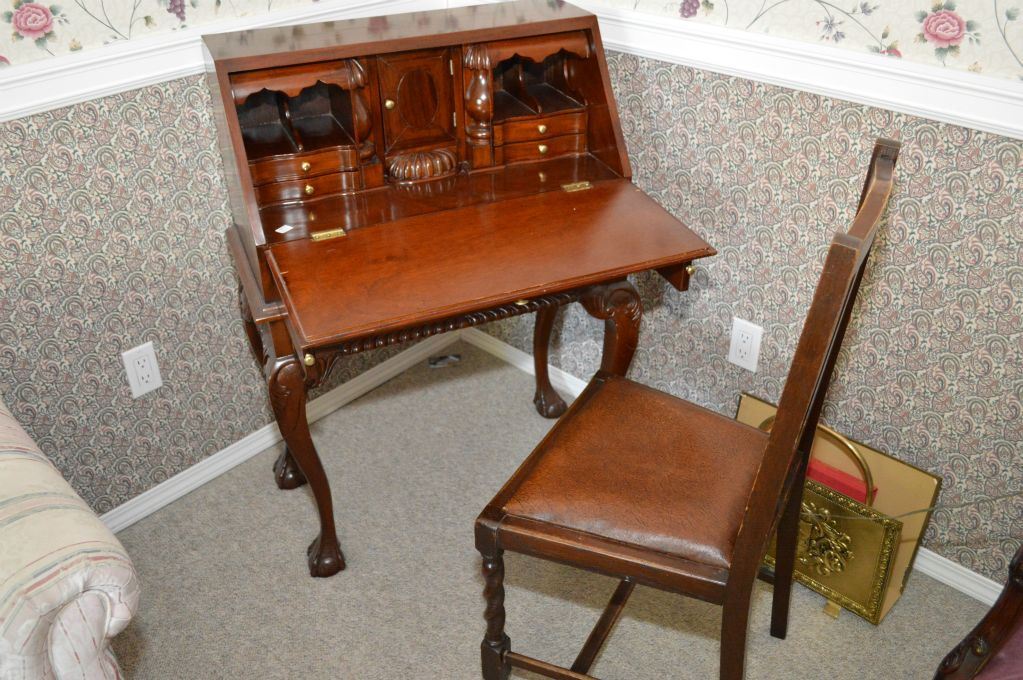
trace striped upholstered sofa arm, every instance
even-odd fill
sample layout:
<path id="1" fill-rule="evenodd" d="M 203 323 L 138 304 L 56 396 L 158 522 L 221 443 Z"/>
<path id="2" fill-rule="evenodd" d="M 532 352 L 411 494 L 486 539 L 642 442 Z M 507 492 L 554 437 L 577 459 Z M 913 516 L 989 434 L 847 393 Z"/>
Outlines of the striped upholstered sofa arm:
<path id="1" fill-rule="evenodd" d="M 59 679 L 114 679 L 122 676 L 108 645 L 109 639 L 125 628 L 138 606 L 139 586 L 134 566 L 119 542 L 65 480 L 0 402 L 0 680 Z"/>

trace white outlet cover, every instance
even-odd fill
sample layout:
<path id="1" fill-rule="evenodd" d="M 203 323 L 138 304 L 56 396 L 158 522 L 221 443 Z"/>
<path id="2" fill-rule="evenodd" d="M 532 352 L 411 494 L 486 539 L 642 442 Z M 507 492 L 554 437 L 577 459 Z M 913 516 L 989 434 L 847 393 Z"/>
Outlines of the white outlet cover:
<path id="1" fill-rule="evenodd" d="M 162 386 L 162 379 L 155 353 L 153 342 L 148 342 L 122 353 L 122 359 L 124 364 L 129 385 L 131 389 L 133 398 L 137 398 Z"/>
<path id="2" fill-rule="evenodd" d="M 750 322 L 737 317 L 733 317 L 730 347 L 728 355 L 728 361 L 752 372 L 756 372 L 758 363 L 763 328 Z"/>

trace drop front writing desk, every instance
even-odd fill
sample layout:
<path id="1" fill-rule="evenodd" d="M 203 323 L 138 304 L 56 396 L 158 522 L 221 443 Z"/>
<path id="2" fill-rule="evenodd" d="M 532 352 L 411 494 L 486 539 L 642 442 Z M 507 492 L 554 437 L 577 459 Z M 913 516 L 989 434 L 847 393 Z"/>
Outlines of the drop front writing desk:
<path id="1" fill-rule="evenodd" d="M 321 383 L 338 357 L 535 311 L 536 407 L 544 417 L 557 417 L 566 407 L 547 377 L 547 353 L 555 312 L 561 306 L 578 300 L 592 316 L 605 320 L 604 366 L 625 372 L 635 352 L 642 306 L 626 275 L 654 269 L 679 290 L 687 289 L 694 260 L 715 254 L 710 246 L 633 185 L 595 16 L 567 4 L 525 0 L 513 3 L 206 36 L 208 74 L 235 220 L 227 235 L 240 280 L 240 301 L 249 341 L 266 374 L 271 405 L 287 447 L 274 466 L 278 486 L 289 489 L 309 482 L 316 500 L 321 530 L 307 552 L 312 575 L 329 576 L 344 568 L 328 481 L 309 433 L 305 409 L 307 390 Z"/>

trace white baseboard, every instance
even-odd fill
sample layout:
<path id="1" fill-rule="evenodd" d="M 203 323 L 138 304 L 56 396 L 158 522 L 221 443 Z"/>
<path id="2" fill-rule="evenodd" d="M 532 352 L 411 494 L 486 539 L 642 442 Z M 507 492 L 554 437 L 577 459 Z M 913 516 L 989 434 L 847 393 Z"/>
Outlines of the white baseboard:
<path id="1" fill-rule="evenodd" d="M 272 422 L 196 464 L 102 515 L 101 520 L 115 533 L 131 525 L 281 441 L 281 436 L 276 424 Z M 458 333 L 449 333 L 429 338 L 371 368 L 327 393 L 309 402 L 307 409 L 308 421 L 312 423 L 365 394 L 459 339 Z"/>
<path id="2" fill-rule="evenodd" d="M 970 596 L 979 601 L 988 605 L 993 605 L 1003 589 L 1002 585 L 932 551 L 925 548 L 920 548 L 913 566 L 915 570 Z"/>
<path id="3" fill-rule="evenodd" d="M 372 368 L 309 403 L 307 411 L 310 424 L 361 396 L 460 339 L 532 375 L 535 371 L 532 356 L 478 329 L 470 328 L 429 338 Z M 114 532 L 124 529 L 282 440 L 276 424 L 269 424 L 103 515 L 100 519 Z M 915 570 L 989 605 L 993 604 L 1002 590 L 1001 585 L 925 548 L 921 548 L 914 564 Z M 548 366 L 551 382 L 569 401 L 581 393 L 588 382 L 554 366 Z"/>
<path id="4" fill-rule="evenodd" d="M 973 571 L 926 548 L 920 548 L 914 564 L 914 571 L 924 574 L 987 605 L 993 604 L 1002 590 L 1002 585 Z M 461 332 L 463 340 L 528 373 L 534 374 L 533 357 L 522 351 L 477 329 L 467 329 Z M 577 397 L 586 386 L 587 382 L 556 367 L 550 365 L 549 370 L 552 384 L 566 397 Z"/>

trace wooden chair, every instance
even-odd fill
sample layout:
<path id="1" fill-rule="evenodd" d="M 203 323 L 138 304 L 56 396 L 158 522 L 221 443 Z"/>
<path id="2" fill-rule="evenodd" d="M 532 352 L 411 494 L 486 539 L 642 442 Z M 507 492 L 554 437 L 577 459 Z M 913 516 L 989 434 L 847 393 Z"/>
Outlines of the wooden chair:
<path id="1" fill-rule="evenodd" d="M 592 678 L 587 673 L 637 582 L 722 605 L 720 678 L 732 680 L 743 678 L 750 597 L 769 539 L 777 526 L 778 544 L 771 635 L 785 638 L 803 483 L 810 446 L 833 369 L 877 227 L 890 196 L 899 143 L 881 139 L 876 144 L 857 213 L 849 232 L 834 236 L 799 342 L 770 435 L 688 402 L 625 379 L 623 374 L 603 366 L 576 401 L 479 516 L 475 524 L 476 545 L 483 558 L 486 633 L 482 645 L 482 675 L 485 680 L 503 680 L 514 666 L 560 680 Z M 622 579 L 570 670 L 510 651 L 510 641 L 504 630 L 503 550 L 532 555 Z"/>
<path id="2" fill-rule="evenodd" d="M 963 641 L 945 657 L 933 680 L 1018 680 L 1023 677 L 1023 545 L 1021 545 L 1010 565 L 1007 582 L 999 598 L 985 616 Z"/>

